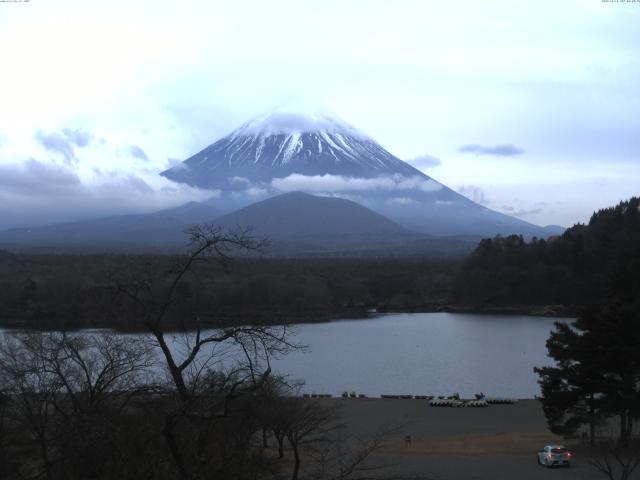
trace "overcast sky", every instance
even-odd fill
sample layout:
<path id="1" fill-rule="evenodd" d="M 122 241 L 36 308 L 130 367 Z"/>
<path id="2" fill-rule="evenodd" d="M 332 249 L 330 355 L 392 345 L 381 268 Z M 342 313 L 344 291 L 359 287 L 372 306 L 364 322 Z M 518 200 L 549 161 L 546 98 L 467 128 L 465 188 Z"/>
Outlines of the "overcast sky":
<path id="1" fill-rule="evenodd" d="M 593 211 L 640 193 L 640 3 L 612 3 L 599 0 L 507 1 L 277 1 L 108 1 L 32 0 L 27 3 L 0 3 L 0 227 L 111 213 L 153 210 L 208 197 L 208 193 L 172 183 L 156 174 L 205 147 L 250 118 L 278 105 L 326 108 L 379 141 L 387 149 L 439 181 L 489 207 L 541 225 L 586 222 Z"/>

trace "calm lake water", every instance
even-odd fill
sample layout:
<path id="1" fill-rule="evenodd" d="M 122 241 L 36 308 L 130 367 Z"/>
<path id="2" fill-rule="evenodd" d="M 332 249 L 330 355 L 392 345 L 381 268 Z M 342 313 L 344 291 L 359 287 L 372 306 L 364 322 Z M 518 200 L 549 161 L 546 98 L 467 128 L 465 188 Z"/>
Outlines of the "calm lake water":
<path id="1" fill-rule="evenodd" d="M 449 395 L 456 391 L 466 398 L 481 391 L 488 395 L 531 398 L 540 393 L 532 367 L 553 364 L 546 354 L 545 343 L 556 319 L 526 316 L 435 313 L 377 315 L 367 319 L 342 320 L 325 323 L 301 324 L 293 327 L 293 341 L 307 346 L 306 351 L 297 351 L 271 362 L 273 371 L 286 376 L 291 380 L 305 380 L 303 392 L 339 394 L 344 391 L 376 396 L 383 394 Z M 178 351 L 183 337 L 179 335 L 171 342 Z"/>
<path id="2" fill-rule="evenodd" d="M 456 391 L 467 398 L 480 390 L 488 395 L 530 398 L 540 393 L 532 367 L 552 364 L 546 353 L 545 343 L 556 319 L 512 315 L 504 316 L 440 313 L 418 313 L 381 315 L 365 320 L 344 320 L 327 323 L 299 325 L 295 330 L 297 340 L 309 346 L 308 353 L 297 352 L 273 363 L 274 371 L 288 375 L 292 379 L 302 379 L 306 381 L 304 392 L 338 394 L 344 391 L 354 391 L 372 396 L 383 394 L 417 394 L 448 395 Z"/>

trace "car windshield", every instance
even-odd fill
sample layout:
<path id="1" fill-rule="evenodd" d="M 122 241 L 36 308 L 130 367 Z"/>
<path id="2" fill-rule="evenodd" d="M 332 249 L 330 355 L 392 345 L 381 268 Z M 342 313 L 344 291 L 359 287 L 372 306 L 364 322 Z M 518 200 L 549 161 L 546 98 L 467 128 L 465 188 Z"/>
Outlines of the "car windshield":
<path id="1" fill-rule="evenodd" d="M 565 448 L 552 448 L 551 451 L 552 453 L 557 454 L 566 453 L 567 451 L 567 449 Z"/>

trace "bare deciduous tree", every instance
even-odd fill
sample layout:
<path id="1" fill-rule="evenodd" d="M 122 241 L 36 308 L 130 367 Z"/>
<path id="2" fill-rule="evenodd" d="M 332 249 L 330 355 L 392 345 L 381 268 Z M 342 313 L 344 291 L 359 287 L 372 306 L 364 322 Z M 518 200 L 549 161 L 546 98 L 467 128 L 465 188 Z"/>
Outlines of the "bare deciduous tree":
<path id="1" fill-rule="evenodd" d="M 152 358 L 148 347 L 138 340 L 108 335 L 90 335 L 36 332 L 10 335 L 5 335 L 0 345 L 0 371 L 5 380 L 8 403 L 7 410 L 8 422 L 14 425 L 13 434 L 20 436 L 21 431 L 29 432 L 29 436 L 24 446 L 21 474 L 30 477 L 59 478 L 63 473 L 66 478 L 100 478 L 99 471 L 109 472 L 119 462 L 109 452 L 115 453 L 118 449 L 112 448 L 122 438 L 117 438 L 121 413 L 144 384 L 141 377 L 146 374 Z"/>
<path id="2" fill-rule="evenodd" d="M 206 472 L 218 471 L 223 475 L 231 462 L 240 465 L 234 456 L 241 450 L 229 452 L 230 437 L 226 438 L 225 448 L 219 448 L 220 430 L 227 423 L 234 423 L 231 418 L 235 408 L 241 408 L 243 399 L 257 393 L 271 373 L 269 360 L 271 356 L 285 353 L 296 346 L 289 342 L 287 328 L 251 324 L 250 320 L 239 325 L 224 324 L 204 331 L 199 320 L 201 314 L 210 312 L 197 312 L 197 302 L 189 298 L 190 292 L 184 281 L 189 277 L 198 281 L 198 270 L 211 258 L 226 265 L 235 251 L 256 252 L 267 246 L 265 241 L 255 239 L 247 229 L 226 230 L 208 225 L 191 228 L 192 252 L 162 279 L 154 278 L 138 279 L 131 283 L 116 282 L 114 288 L 137 306 L 142 323 L 152 335 L 161 352 L 171 386 L 176 393 L 176 403 L 166 410 L 163 434 L 179 475 L 185 479 L 199 478 Z M 249 442 L 255 427 L 245 423 L 235 431 L 235 440 Z M 184 333 L 172 336 L 170 329 L 177 319 Z"/>
<path id="3" fill-rule="evenodd" d="M 60 379 L 46 371 L 41 356 L 25 348 L 19 337 L 5 337 L 0 344 L 0 368 L 6 381 L 5 388 L 12 404 L 9 413 L 11 420 L 28 433 L 33 440 L 35 448 L 29 450 L 30 456 L 36 454 L 29 463 L 29 474 L 35 476 L 44 475 L 48 480 L 53 479 L 53 465 L 56 460 L 52 445 L 54 439 L 53 428 L 54 421 L 57 414 L 56 403 L 56 398 L 62 387 Z"/>
<path id="4" fill-rule="evenodd" d="M 299 475 L 302 457 L 301 458 L 302 449 L 325 440 L 330 430 L 337 428 L 336 421 L 336 410 L 334 406 L 325 405 L 316 400 L 297 397 L 287 397 L 284 403 L 287 413 L 288 422 L 285 430 L 285 434 L 294 456 L 294 465 L 291 480 L 297 480 Z"/>
<path id="5" fill-rule="evenodd" d="M 627 447 L 619 442 L 607 442 L 603 443 L 591 450 L 587 460 L 590 465 L 600 472 L 610 480 L 628 480 L 636 469 L 640 466 L 640 441 L 636 440 L 631 442 Z"/>

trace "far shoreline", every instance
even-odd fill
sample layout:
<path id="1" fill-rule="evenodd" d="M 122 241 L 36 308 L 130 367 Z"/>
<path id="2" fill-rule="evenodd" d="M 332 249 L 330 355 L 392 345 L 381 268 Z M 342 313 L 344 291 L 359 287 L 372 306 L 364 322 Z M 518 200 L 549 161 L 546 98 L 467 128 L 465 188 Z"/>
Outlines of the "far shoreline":
<path id="1" fill-rule="evenodd" d="M 276 312 L 257 314 L 253 312 L 229 314 L 221 314 L 214 319 L 198 322 L 182 322 L 167 320 L 166 331 L 173 333 L 195 331 L 199 329 L 211 329 L 253 325 L 260 326 L 287 326 L 355 320 L 365 320 L 373 318 L 377 315 L 446 313 L 459 314 L 504 316 L 518 315 L 547 318 L 574 318 L 577 314 L 577 308 L 563 305 L 499 306 L 488 306 L 484 307 L 448 304 L 426 304 L 421 306 L 403 307 L 391 306 L 347 308 L 336 312 L 306 312 L 297 314 Z M 108 330 L 117 333 L 141 333 L 148 332 L 144 325 L 134 322 L 102 322 L 90 323 L 41 318 L 25 320 L 10 320 L 3 317 L 0 321 L 0 329 L 16 331 L 66 331 L 70 332 L 86 330 Z"/>

